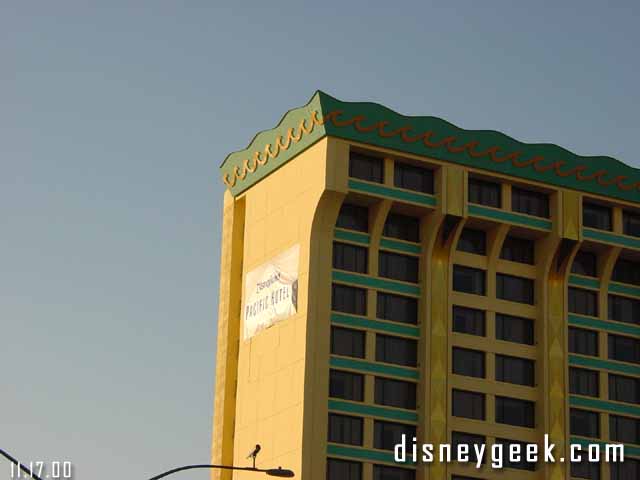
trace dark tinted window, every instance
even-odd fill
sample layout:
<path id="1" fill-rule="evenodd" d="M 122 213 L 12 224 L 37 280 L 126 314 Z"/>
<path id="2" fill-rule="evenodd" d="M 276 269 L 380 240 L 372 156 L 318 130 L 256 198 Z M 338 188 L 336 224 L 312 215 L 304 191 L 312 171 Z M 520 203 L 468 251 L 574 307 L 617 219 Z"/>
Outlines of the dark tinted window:
<path id="1" fill-rule="evenodd" d="M 613 374 L 609 373 L 608 377 L 609 391 L 609 399 L 612 400 L 630 403 L 640 404 L 640 379 Z"/>
<path id="2" fill-rule="evenodd" d="M 329 414 L 328 437 L 328 442 L 340 443 L 354 445 L 362 445 L 363 425 L 363 418 L 334 414 Z"/>
<path id="3" fill-rule="evenodd" d="M 411 425 L 375 420 L 374 423 L 374 448 L 389 450 L 394 450 L 395 445 L 401 443 L 403 434 L 406 435 L 407 444 L 412 442 L 412 438 L 416 436 L 416 427 Z"/>
<path id="4" fill-rule="evenodd" d="M 534 376 L 535 364 L 532 360 L 516 357 L 495 354 L 495 377 L 497 381 L 522 385 L 534 386 Z"/>
<path id="5" fill-rule="evenodd" d="M 454 374 L 483 378 L 485 377 L 485 353 L 481 351 L 466 349 L 457 347 L 453 347 L 452 352 L 452 370 Z"/>
<path id="6" fill-rule="evenodd" d="M 331 326 L 331 353 L 333 354 L 361 358 L 365 358 L 365 331 L 355 330 L 346 328 Z"/>
<path id="7" fill-rule="evenodd" d="M 573 262 L 571 272 L 576 274 L 593 277 L 597 277 L 597 257 L 594 253 L 581 251 L 576 254 Z"/>
<path id="8" fill-rule="evenodd" d="M 608 337 L 608 359 L 634 363 L 640 363 L 640 340 L 634 338 L 609 334 Z"/>
<path id="9" fill-rule="evenodd" d="M 623 230 L 624 234 L 636 237 L 640 237 L 640 215 L 626 211 L 623 211 Z"/>
<path id="10" fill-rule="evenodd" d="M 590 480 L 600 480 L 600 467 L 599 463 L 592 463 L 588 461 L 588 452 L 584 450 L 574 454 L 578 457 L 581 457 L 581 461 L 570 463 L 570 472 L 572 478 L 576 478 Z"/>
<path id="11" fill-rule="evenodd" d="M 511 195 L 512 201 L 512 209 L 513 211 L 530 215 L 547 218 L 549 217 L 549 200 L 548 195 L 543 193 L 521 189 L 513 186 Z"/>
<path id="12" fill-rule="evenodd" d="M 332 397 L 355 401 L 363 401 L 364 389 L 364 380 L 363 375 L 354 373 L 336 370 L 330 370 L 330 387 L 329 396 Z"/>
<path id="13" fill-rule="evenodd" d="M 485 395 L 481 393 L 454 389 L 452 391 L 452 415 L 454 416 L 481 420 L 485 420 Z"/>
<path id="14" fill-rule="evenodd" d="M 533 471 L 536 469 L 536 462 L 527 462 L 527 443 L 506 439 L 497 438 L 495 442 L 497 444 L 503 445 L 504 468 L 510 468 Z M 514 459 L 519 461 L 510 461 L 510 451 L 511 445 L 519 445 L 518 453 L 513 454 Z"/>
<path id="15" fill-rule="evenodd" d="M 373 480 L 415 480 L 416 476 L 415 470 L 405 468 L 388 466 L 384 465 L 373 465 Z"/>
<path id="16" fill-rule="evenodd" d="M 569 337 L 568 341 L 569 345 L 569 352 L 585 355 L 598 356 L 598 336 L 597 332 L 573 327 L 569 327 Z"/>
<path id="17" fill-rule="evenodd" d="M 573 408 L 570 411 L 570 434 L 575 435 L 596 438 L 600 436 L 599 419 L 599 413 Z"/>
<path id="18" fill-rule="evenodd" d="M 501 204 L 501 185 L 496 183 L 470 178 L 468 185 L 468 199 L 469 203 L 479 204 L 497 208 L 500 208 Z"/>
<path id="19" fill-rule="evenodd" d="M 337 227 L 347 229 L 365 232 L 368 232 L 368 209 L 365 207 L 345 203 L 341 207 L 336 224 Z"/>
<path id="20" fill-rule="evenodd" d="M 598 292 L 571 287 L 568 290 L 569 301 L 568 306 L 569 312 L 583 315 L 598 316 Z"/>
<path id="21" fill-rule="evenodd" d="M 396 321 L 404 323 L 417 324 L 418 308 L 417 299 L 398 295 L 378 292 L 377 295 L 377 318 L 388 320 Z"/>
<path id="22" fill-rule="evenodd" d="M 620 462 L 610 463 L 610 480 L 624 480 L 635 479 L 640 478 L 640 460 L 636 460 L 632 458 L 625 457 L 624 462 Z"/>
<path id="23" fill-rule="evenodd" d="M 595 204 L 587 203 L 583 203 L 583 226 L 603 230 L 612 230 L 612 219 L 611 208 Z"/>
<path id="24" fill-rule="evenodd" d="M 332 284 L 332 310 L 348 313 L 362 315 L 366 315 L 366 290 L 360 288 L 337 284 Z"/>
<path id="25" fill-rule="evenodd" d="M 420 229 L 420 219 L 403 215 L 390 213 L 387 218 L 384 226 L 383 233 L 384 236 L 391 237 L 413 242 L 420 242 L 420 237 L 419 233 Z"/>
<path id="26" fill-rule="evenodd" d="M 416 384 L 414 383 L 385 378 L 375 377 L 375 403 L 377 404 L 408 409 L 416 409 Z"/>
<path id="27" fill-rule="evenodd" d="M 334 242 L 333 247 L 333 268 L 357 272 L 360 273 L 367 273 L 367 262 L 368 252 L 367 248 L 344 243 Z"/>
<path id="28" fill-rule="evenodd" d="M 358 462 L 329 458 L 327 461 L 327 471 L 326 480 L 362 480 L 362 464 Z"/>
<path id="29" fill-rule="evenodd" d="M 418 272 L 419 258 L 395 253 L 383 251 L 379 251 L 379 276 L 403 281 L 417 283 L 418 281 Z"/>
<path id="30" fill-rule="evenodd" d="M 383 159 L 365 155 L 354 152 L 350 152 L 349 169 L 349 176 L 373 182 L 382 183 L 383 181 Z"/>
<path id="31" fill-rule="evenodd" d="M 485 336 L 485 311 L 459 306 L 453 306 L 453 331 L 461 333 L 465 333 L 473 335 Z"/>
<path id="32" fill-rule="evenodd" d="M 496 339 L 524 344 L 533 345 L 534 341 L 534 324 L 533 320 L 504 314 L 496 313 Z"/>
<path id="33" fill-rule="evenodd" d="M 613 295 L 608 295 L 608 318 L 611 320 L 615 320 L 629 323 L 640 324 L 640 300 Z"/>
<path id="34" fill-rule="evenodd" d="M 454 265 L 453 278 L 453 289 L 456 291 L 481 295 L 486 295 L 486 272 L 483 270 L 458 265 Z"/>
<path id="35" fill-rule="evenodd" d="M 417 341 L 399 337 L 377 334 L 376 337 L 376 361 L 391 363 L 407 366 L 415 367 L 417 364 Z"/>
<path id="36" fill-rule="evenodd" d="M 570 393 L 574 394 L 597 397 L 599 396 L 599 372 L 580 368 L 570 367 L 569 372 L 570 376 L 569 383 L 569 389 Z"/>
<path id="37" fill-rule="evenodd" d="M 534 428 L 535 424 L 535 403 L 530 401 L 506 397 L 496 396 L 495 400 L 496 414 L 496 422 L 510 425 Z"/>
<path id="38" fill-rule="evenodd" d="M 433 170 L 431 170 L 406 164 L 395 162 L 394 171 L 394 186 L 429 194 L 434 192 Z"/>
<path id="39" fill-rule="evenodd" d="M 496 288 L 497 288 L 496 294 L 498 298 L 505 300 L 522 303 L 530 304 L 534 304 L 534 284 L 533 280 L 499 273 L 496 278 L 497 282 Z"/>
<path id="40" fill-rule="evenodd" d="M 507 236 L 502 246 L 500 257 L 505 260 L 528 264 L 534 264 L 534 242 L 530 240 L 511 236 Z"/>
<path id="41" fill-rule="evenodd" d="M 461 233 L 457 246 L 457 250 L 480 255 L 486 255 L 486 231 L 465 228 Z"/>
<path id="42" fill-rule="evenodd" d="M 614 415 L 609 415 L 609 434 L 610 440 L 626 443 L 640 444 L 640 420 L 633 418 L 625 417 Z"/>
<path id="43" fill-rule="evenodd" d="M 613 273 L 612 280 L 619 282 L 637 285 L 640 285 L 640 263 L 622 259 L 617 261 Z"/>
<path id="44" fill-rule="evenodd" d="M 452 446 L 452 457 L 457 459 L 457 446 L 463 444 L 468 445 L 468 456 L 469 460 L 475 463 L 477 461 L 476 448 L 473 446 L 478 444 L 478 448 L 486 444 L 486 437 L 479 435 L 454 431 L 451 436 L 452 440 L 451 442 Z"/>

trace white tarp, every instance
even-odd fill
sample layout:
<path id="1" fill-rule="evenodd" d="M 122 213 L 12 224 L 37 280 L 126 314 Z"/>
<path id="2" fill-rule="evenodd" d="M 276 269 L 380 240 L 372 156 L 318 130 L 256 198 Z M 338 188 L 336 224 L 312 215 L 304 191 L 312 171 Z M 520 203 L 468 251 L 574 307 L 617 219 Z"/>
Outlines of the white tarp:
<path id="1" fill-rule="evenodd" d="M 299 245 L 295 245 L 267 262 L 247 273 L 245 279 L 245 283 L 243 307 L 244 339 L 248 340 L 262 330 L 268 328 L 274 324 L 296 313 L 297 309 L 298 274 L 299 262 Z"/>

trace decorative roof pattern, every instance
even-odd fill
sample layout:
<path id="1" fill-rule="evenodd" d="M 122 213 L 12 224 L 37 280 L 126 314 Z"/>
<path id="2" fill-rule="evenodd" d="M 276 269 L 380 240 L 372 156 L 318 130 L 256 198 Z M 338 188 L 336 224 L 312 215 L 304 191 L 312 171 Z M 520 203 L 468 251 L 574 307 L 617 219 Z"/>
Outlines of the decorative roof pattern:
<path id="1" fill-rule="evenodd" d="M 604 156 L 582 157 L 554 144 L 525 144 L 497 131 L 479 130 L 464 130 L 436 117 L 410 117 L 401 115 L 379 104 L 342 102 L 318 90 L 306 106 L 288 112 L 274 129 L 259 133 L 245 150 L 230 154 L 221 165 L 223 180 L 235 196 L 325 136 L 331 136 L 464 165 L 485 170 L 615 198 L 640 203 L 640 170 L 629 166 L 613 158 Z"/>

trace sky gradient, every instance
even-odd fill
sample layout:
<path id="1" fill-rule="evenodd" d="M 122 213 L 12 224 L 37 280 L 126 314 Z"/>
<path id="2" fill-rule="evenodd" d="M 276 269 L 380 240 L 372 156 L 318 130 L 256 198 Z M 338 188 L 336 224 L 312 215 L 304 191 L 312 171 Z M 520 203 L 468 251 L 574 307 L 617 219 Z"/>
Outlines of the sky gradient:
<path id="1" fill-rule="evenodd" d="M 384 7 L 370 2 L 179 2 L 105 2 L 0 2 L 0 339 L 0 360 L 4 373 L 0 390 L 0 446 L 26 461 L 71 460 L 78 479 L 109 480 L 116 478 L 144 479 L 177 465 L 209 461 L 214 376 L 222 188 L 217 168 L 228 153 L 245 147 L 257 131 L 274 127 L 286 110 L 305 104 L 317 88 L 345 101 L 376 101 L 406 115 L 437 115 L 465 129 L 496 129 L 525 142 L 554 142 L 581 155 L 607 155 L 640 167 L 636 143 L 639 134 L 640 77 L 639 34 L 640 2 L 627 0 L 611 6 L 600 2 L 537 2 L 515 7 L 514 2 L 387 2 Z M 182 473 L 183 479 L 208 479 L 207 472 Z M 0 460 L 0 479 L 8 477 L 8 463 Z"/>

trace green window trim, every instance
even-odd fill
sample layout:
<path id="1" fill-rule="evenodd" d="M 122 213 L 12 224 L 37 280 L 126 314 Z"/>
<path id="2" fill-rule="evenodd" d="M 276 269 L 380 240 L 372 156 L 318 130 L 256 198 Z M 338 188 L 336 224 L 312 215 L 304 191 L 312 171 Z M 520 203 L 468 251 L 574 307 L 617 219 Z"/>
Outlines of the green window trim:
<path id="1" fill-rule="evenodd" d="M 334 239 L 339 240 L 349 241 L 354 243 L 358 243 L 364 245 L 369 245 L 370 241 L 370 236 L 367 234 L 355 232 L 347 230 L 335 228 L 334 233 Z"/>
<path id="2" fill-rule="evenodd" d="M 587 446 L 591 444 L 597 444 L 604 448 L 607 443 L 605 442 L 596 441 L 575 437 L 570 437 L 570 444 L 579 444 L 583 446 Z M 640 457 L 640 448 L 638 447 L 626 444 L 622 444 L 624 445 L 624 451 L 625 459 L 627 456 L 636 457 Z"/>
<path id="3" fill-rule="evenodd" d="M 608 321 L 584 317 L 569 313 L 568 320 L 569 325 L 600 329 L 608 332 L 625 334 L 630 335 L 636 335 L 640 336 L 640 327 L 631 324 L 615 321 Z"/>
<path id="4" fill-rule="evenodd" d="M 327 454 L 331 456 L 337 456 L 369 461 L 389 463 L 399 467 L 406 466 L 414 468 L 415 464 L 410 462 L 402 463 L 395 462 L 394 457 L 394 453 L 389 451 L 372 450 L 363 448 L 339 445 L 331 444 L 327 444 Z"/>
<path id="5" fill-rule="evenodd" d="M 583 227 L 583 237 L 594 240 L 624 246 L 629 248 L 640 249 L 640 240 L 633 237 L 625 236 L 618 234 L 592 229 L 587 227 Z"/>
<path id="6" fill-rule="evenodd" d="M 569 275 L 569 285 L 574 286 L 580 287 L 584 287 L 598 290 L 600 288 L 600 284 L 599 280 L 575 275 Z"/>
<path id="7" fill-rule="evenodd" d="M 418 255 L 421 253 L 421 249 L 420 245 L 406 242 L 399 241 L 388 238 L 383 237 L 380 241 L 380 247 L 384 249 L 389 249 L 411 254 Z"/>
<path id="8" fill-rule="evenodd" d="M 413 411 L 371 405 L 330 399 L 328 403 L 328 410 L 333 411 L 347 413 L 358 414 L 370 417 L 417 423 L 418 419 L 418 414 Z"/>
<path id="9" fill-rule="evenodd" d="M 610 282 L 608 290 L 611 293 L 615 293 L 637 297 L 640 297 L 640 288 L 638 287 L 632 286 L 625 284 L 614 282 Z"/>
<path id="10" fill-rule="evenodd" d="M 391 199 L 415 203 L 426 206 L 434 207 L 438 204 L 435 196 L 396 188 L 392 188 L 388 186 L 361 181 L 350 178 L 348 181 L 348 187 L 352 190 L 376 195 Z"/>
<path id="11" fill-rule="evenodd" d="M 484 217 L 500 221 L 548 231 L 552 229 L 553 221 L 530 216 L 482 206 L 474 204 L 468 204 L 468 213 L 471 215 Z"/>
<path id="12" fill-rule="evenodd" d="M 419 286 L 382 278 L 362 275 L 358 275 L 346 272 L 333 270 L 332 275 L 332 280 L 340 282 L 344 282 L 362 287 L 386 290 L 397 293 L 406 294 L 418 297 L 420 294 L 420 288 Z"/>
<path id="13" fill-rule="evenodd" d="M 329 363 L 331 367 L 342 369 L 349 369 L 364 373 L 386 375 L 413 380 L 419 380 L 419 373 L 417 369 L 408 368 L 379 363 L 375 363 L 348 358 L 332 356 L 331 355 Z"/>
<path id="14" fill-rule="evenodd" d="M 569 406 L 592 408 L 612 413 L 630 415 L 640 417 L 640 407 L 635 406 L 591 398 L 586 398 L 578 396 L 569 396 Z"/>
<path id="15" fill-rule="evenodd" d="M 596 358 L 577 356 L 570 353 L 568 362 L 570 366 L 580 366 L 593 368 L 597 368 L 609 371 L 634 375 L 640 375 L 640 366 L 606 360 Z"/>
<path id="16" fill-rule="evenodd" d="M 413 338 L 420 338 L 420 329 L 417 327 L 401 324 L 397 324 L 394 322 L 380 320 L 376 320 L 340 313 L 331 313 L 331 323 L 341 325 L 369 329 L 386 333 L 391 333 L 409 336 Z"/>

